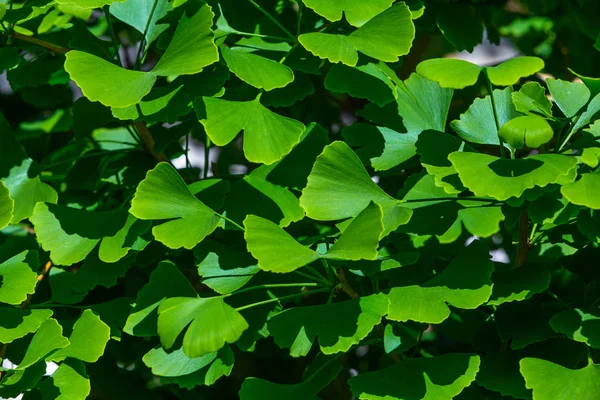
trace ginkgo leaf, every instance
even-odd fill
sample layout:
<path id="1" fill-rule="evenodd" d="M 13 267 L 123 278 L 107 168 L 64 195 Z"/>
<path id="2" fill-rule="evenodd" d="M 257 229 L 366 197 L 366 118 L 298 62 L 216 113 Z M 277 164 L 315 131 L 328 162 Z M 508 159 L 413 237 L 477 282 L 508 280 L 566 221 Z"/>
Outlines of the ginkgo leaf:
<path id="1" fill-rule="evenodd" d="M 123 227 L 112 236 L 105 237 L 101 240 L 99 248 L 99 257 L 103 262 L 112 263 L 119 261 L 128 254 L 130 250 L 141 251 L 150 242 L 140 236 L 144 234 L 150 230 L 151 222 L 147 221 L 141 221 L 129 214 Z"/>
<path id="2" fill-rule="evenodd" d="M 147 48 L 157 39 L 160 34 L 168 28 L 168 24 L 157 23 L 160 19 L 164 17 L 171 8 L 168 0 L 156 0 L 158 1 L 155 7 L 153 7 L 153 2 L 149 2 L 145 0 L 128 0 L 124 2 L 116 2 L 110 5 L 110 13 L 117 18 L 127 24 L 133 27 L 141 34 L 145 34 L 145 47 Z M 148 23 L 148 29 L 145 28 Z M 150 21 L 147 20 L 151 17 Z"/>
<path id="3" fill-rule="evenodd" d="M 119 2 L 123 2 L 126 0 L 56 0 L 56 3 L 61 4 L 67 5 L 71 5 L 79 8 L 84 9 L 100 8 L 104 6 Z"/>
<path id="4" fill-rule="evenodd" d="M 545 89 L 538 82 L 528 82 L 522 86 L 519 91 L 513 92 L 511 94 L 513 102 L 517 111 L 526 114 L 536 114 L 548 117 L 552 117 L 552 102 L 547 98 Z M 503 123 L 500 124 L 502 127 Z"/>
<path id="5" fill-rule="evenodd" d="M 341 20 L 343 15 L 350 24 L 357 27 L 361 26 L 378 14 L 389 8 L 394 0 L 376 0 L 368 2 L 357 0 L 344 0 L 335 2 L 331 2 L 326 0 L 303 0 L 304 4 L 308 7 L 312 9 L 318 14 L 333 22 Z"/>
<path id="6" fill-rule="evenodd" d="M 61 393 L 56 399 L 59 400 L 65 399 L 82 400 L 88 398 L 91 392 L 91 386 L 90 381 L 85 372 L 85 366 L 82 362 L 75 360 L 68 360 L 68 362 L 61 363 L 57 370 L 52 375 L 41 382 L 38 387 L 42 393 Z"/>
<path id="7" fill-rule="evenodd" d="M 481 242 L 475 241 L 460 253 L 442 272 L 423 284 L 392 288 L 388 296 L 390 300 L 390 310 L 387 318 L 392 320 L 401 322 L 410 320 L 419 322 L 439 324 L 451 315 L 447 302 L 456 308 L 474 309 L 488 301 L 492 292 L 492 284 L 491 277 L 494 270 L 493 264 L 490 260 L 487 246 Z"/>
<path id="8" fill-rule="evenodd" d="M 246 378 L 243 383 L 239 395 L 240 400 L 286 399 L 289 400 L 319 400 L 318 393 L 322 390 L 338 376 L 342 369 L 342 365 L 334 360 L 326 364 L 304 379 L 303 382 L 295 384 L 280 384 L 257 378 Z"/>
<path id="9" fill-rule="evenodd" d="M 474 85 L 477 82 L 480 72 L 485 69 L 490 82 L 495 85 L 502 86 L 508 86 L 516 84 L 520 79 L 536 73 L 544 68 L 544 63 L 540 58 L 524 56 L 511 59 L 500 64 L 494 67 L 482 67 L 464 60 L 441 58 L 426 60 L 420 63 L 417 67 L 416 72 L 433 81 L 437 82 L 443 87 L 459 89 Z"/>
<path id="10" fill-rule="evenodd" d="M 39 176 L 31 177 L 29 172 L 33 166 L 33 161 L 30 159 L 25 159 L 22 164 L 13 167 L 10 171 L 8 176 L 3 179 L 3 184 L 10 190 L 10 196 L 14 202 L 13 214 L 11 223 L 14 224 L 32 216 L 35 205 L 39 202 L 56 203 L 58 196 L 56 191 L 49 185 L 41 181 Z"/>
<path id="11" fill-rule="evenodd" d="M 524 147 L 533 148 L 537 148 L 547 143 L 553 138 L 554 134 L 551 126 L 544 118 L 534 115 L 528 115 L 515 118 L 510 120 L 501 126 L 498 135 L 507 143 L 516 149 L 520 149 Z"/>
<path id="12" fill-rule="evenodd" d="M 224 302 L 223 297 L 201 298 L 173 297 L 161 302 L 158 309 L 158 332 L 161 342 L 166 349 L 170 349 L 181 332 L 189 325 L 183 339 L 183 351 L 190 358 L 200 357 L 206 354 L 217 351 L 227 343 L 235 343 L 249 326 L 239 312 Z"/>
<path id="13" fill-rule="evenodd" d="M 349 382 L 351 390 L 359 400 L 385 400 L 389 399 L 416 400 L 451 400 L 473 382 L 479 370 L 480 360 L 479 356 L 466 354 L 454 353 L 428 358 L 408 358 L 399 363 L 387 368 L 372 372 L 367 372 L 351 378 Z"/>
<path id="14" fill-rule="evenodd" d="M 231 72 L 243 81 L 257 88 L 269 91 L 278 88 L 282 88 L 286 86 L 294 80 L 294 73 L 289 67 L 270 59 L 254 54 L 246 48 L 240 47 L 230 48 L 226 46 L 221 46 L 221 52 L 223 58 Z"/>
<path id="15" fill-rule="evenodd" d="M 331 62 L 336 63 L 340 62 L 353 67 L 358 63 L 359 52 L 376 59 L 387 62 L 395 62 L 402 56 L 408 53 L 412 45 L 415 35 L 415 30 L 410 9 L 404 3 L 400 2 L 377 15 L 348 36 L 315 32 L 303 34 L 298 37 L 298 41 L 309 51 L 320 58 L 327 59 Z"/>
<path id="16" fill-rule="evenodd" d="M 484 154 L 460 152 L 450 153 L 448 158 L 456 169 L 463 184 L 477 196 L 482 197 L 490 197 L 503 201 L 513 197 L 520 197 L 525 190 L 536 187 L 543 187 L 553 183 L 568 184 L 576 178 L 575 168 L 578 161 L 573 157 L 554 154 L 544 154 L 532 156 L 524 159 L 508 160 Z"/>
<path id="17" fill-rule="evenodd" d="M 270 221 L 250 214 L 244 221 L 245 229 L 245 237 L 249 251 L 258 261 L 258 265 L 263 270 L 280 273 L 291 272 L 320 258 L 349 260 L 376 259 L 379 240 L 383 230 L 381 207 L 375 203 L 370 203 L 358 216 L 353 219 L 333 245 L 325 254 L 320 254 L 313 250 L 300 244 L 290 235 L 277 225 Z"/>
<path id="18" fill-rule="evenodd" d="M 85 362 L 94 363 L 103 355 L 106 345 L 110 339 L 110 328 L 91 310 L 87 308 L 81 315 L 74 325 L 73 330 L 69 338 L 69 345 L 59 350 L 52 355 L 52 360 L 61 360 L 67 357 L 75 358 Z"/>
<path id="19" fill-rule="evenodd" d="M 277 161 L 290 152 L 299 141 L 301 136 L 305 129 L 304 125 L 298 121 L 277 114 L 260 104 L 258 99 L 251 101 L 231 101 L 214 98 L 204 97 L 203 101 L 206 108 L 206 118 L 200 121 L 211 139 L 217 146 L 224 146 L 233 140 L 240 131 L 244 130 L 244 154 L 249 161 L 258 163 L 271 164 Z"/>
<path id="20" fill-rule="evenodd" d="M 30 309 L 22 310 L 16 308 L 0 307 L 0 320 L 2 321 L 2 325 L 0 325 L 0 342 L 8 344 L 15 340 L 25 336 L 30 333 L 37 331 L 42 324 L 52 316 L 53 312 L 49 309 L 29 310 Z"/>
<path id="21" fill-rule="evenodd" d="M 498 132 L 498 128 L 496 124 L 490 96 L 489 95 L 482 98 L 476 98 L 466 112 L 460 115 L 460 119 L 452 121 L 450 125 L 460 138 L 473 143 L 499 145 Z M 507 88 L 502 90 L 493 90 L 496 107 L 496 114 L 501 127 L 518 115 L 511 99 L 511 89 Z"/>
<path id="22" fill-rule="evenodd" d="M 585 173 L 587 174 L 582 174 L 580 179 L 574 182 L 561 187 L 561 194 L 571 203 L 597 210 L 600 209 L 600 174 L 592 173 Z"/>
<path id="23" fill-rule="evenodd" d="M 158 376 L 175 377 L 193 373 L 205 367 L 215 360 L 217 356 L 216 352 L 206 354 L 200 357 L 190 358 L 184 353 L 182 348 L 176 350 L 168 354 L 162 347 L 158 347 L 151 350 L 143 356 L 143 361 L 148 367 L 152 369 L 152 373 Z"/>
<path id="24" fill-rule="evenodd" d="M 192 373 L 185 375 L 167 377 L 165 376 L 161 377 L 161 384 L 176 384 L 180 387 L 189 390 L 201 385 L 211 386 L 222 377 L 231 375 L 234 365 L 234 355 L 229 345 L 226 345 L 216 353 L 210 353 L 204 356 L 192 360 L 202 359 L 205 357 L 210 357 L 211 354 L 216 354 L 216 358 L 209 364 Z M 176 357 L 185 357 L 190 360 L 181 350 L 170 353 L 168 358 L 161 367 L 167 368 L 178 360 Z"/>
<path id="25" fill-rule="evenodd" d="M 586 367 L 575 370 L 567 368 L 549 361 L 536 358 L 525 358 L 520 361 L 520 370 L 525 380 L 527 388 L 533 389 L 533 395 L 535 400 L 576 400 L 593 399 L 600 396 L 600 366 L 596 364 L 590 363 Z"/>
<path id="26" fill-rule="evenodd" d="M 394 94 L 395 88 L 389 76 L 384 72 L 385 64 L 381 63 L 369 63 L 354 67 L 350 67 L 343 64 L 335 64 L 329 71 L 325 78 L 325 88 L 333 92 L 340 93 L 348 93 L 353 97 L 366 99 L 381 106 L 394 101 Z"/>
<path id="27" fill-rule="evenodd" d="M 278 346 L 290 349 L 290 354 L 294 357 L 305 356 L 311 348 L 314 341 L 318 340 L 321 351 L 325 354 L 333 354 L 347 351 L 352 346 L 357 344 L 369 334 L 375 325 L 379 324 L 388 310 L 388 300 L 384 294 L 376 294 L 347 301 L 306 307 L 295 307 L 284 311 L 272 317 L 268 323 L 269 330 Z"/>
<path id="28" fill-rule="evenodd" d="M 403 82 L 397 82 L 396 99 L 398 106 L 398 113 L 402 118 L 402 122 L 407 131 L 406 133 L 399 133 L 392 131 L 382 133 L 385 141 L 383 153 L 379 156 L 371 159 L 373 167 L 377 170 L 388 170 L 413 157 L 416 153 L 415 143 L 422 132 L 428 130 L 444 131 L 451 101 L 453 94 L 453 90 L 441 88 L 437 83 L 428 80 L 417 74 L 413 74 Z"/>
<path id="29" fill-rule="evenodd" d="M 507 302 L 520 301 L 530 298 L 536 293 L 540 293 L 549 287 L 551 276 L 547 268 L 541 265 L 533 264 L 526 264 L 516 269 L 503 271 L 504 270 L 496 270 L 492 276 L 492 281 L 494 284 L 492 293 L 489 299 L 488 304 L 496 306 Z"/>
<path id="30" fill-rule="evenodd" d="M 544 68 L 545 64 L 543 60 L 537 57 L 521 56 L 505 61 L 498 65 L 493 67 L 486 67 L 487 74 L 492 84 L 499 86 L 508 86 L 516 84 L 520 79 L 535 74 Z"/>
<path id="31" fill-rule="evenodd" d="M 34 293 L 37 282 L 37 275 L 32 269 L 30 265 L 34 265 L 38 260 L 38 256 L 36 252 L 32 251 L 24 251 L 1 263 L 0 264 L 0 303 L 4 303 L 14 305 L 18 305 L 27 299 L 27 296 Z"/>
<path id="32" fill-rule="evenodd" d="M 554 331 L 564 334 L 571 339 L 576 341 L 585 343 L 590 347 L 600 348 L 600 313 L 594 309 L 586 309 L 585 311 L 580 309 L 570 309 L 559 312 L 550 319 L 550 325 Z"/>
<path id="33" fill-rule="evenodd" d="M 201 72 L 203 68 L 219 60 L 218 50 L 214 42 L 214 34 L 211 28 L 213 24 L 214 13 L 209 5 L 203 5 L 192 17 L 188 18 L 185 14 L 181 17 L 171 41 L 165 52 L 151 72 L 156 75 L 161 76 L 171 76 L 195 74 Z"/>
<path id="34" fill-rule="evenodd" d="M 149 73 L 124 69 L 97 56 L 77 50 L 70 50 L 66 56 L 65 69 L 81 89 L 86 98 L 92 101 L 98 101 L 107 107 L 124 108 L 139 103 L 143 97 L 149 93 L 156 80 L 156 75 Z"/>
<path id="35" fill-rule="evenodd" d="M 65 348 L 70 344 L 69 340 L 62 335 L 62 326 L 58 323 L 56 319 L 50 318 L 44 322 L 36 332 L 33 337 L 18 368 L 18 369 L 22 370 L 49 356 L 53 352 L 58 349 Z"/>
<path id="36" fill-rule="evenodd" d="M 322 153 L 317 159 L 309 176 L 307 186 L 303 189 L 299 204 L 305 209 L 307 216 L 319 221 L 330 221 L 351 218 L 357 215 L 368 206 L 371 201 L 378 204 L 382 209 L 383 213 L 384 231 L 382 238 L 401 225 L 407 223 L 413 211 L 400 206 L 402 202 L 390 196 L 374 183 L 356 154 L 345 142 L 337 141 L 325 147 Z"/>
<path id="37" fill-rule="evenodd" d="M 123 212 L 91 212 L 60 205 L 38 203 L 30 220 L 35 225 L 38 241 L 45 250 L 50 252 L 50 257 L 56 265 L 71 265 L 83 260 L 105 236 L 111 237 L 117 234 L 126 222 L 127 214 Z"/>
<path id="38" fill-rule="evenodd" d="M 157 268 L 150 275 L 149 282 L 138 292 L 135 303 L 135 306 L 127 320 L 123 331 L 132 336 L 147 337 L 157 335 L 157 310 L 162 300 L 166 298 L 178 296 L 185 296 L 192 297 L 196 295 L 196 292 L 184 275 L 179 270 L 175 265 L 169 262 L 164 261 L 159 263 Z"/>
<path id="39" fill-rule="evenodd" d="M 8 189 L 3 182 L 0 182 L 0 230 L 7 226 L 11 221 L 13 217 L 14 203 L 13 199 L 10 197 L 10 193 Z"/>
<path id="40" fill-rule="evenodd" d="M 153 169 L 148 172 L 145 179 L 138 185 L 130 210 L 131 214 L 142 220 L 169 220 L 153 227 L 152 232 L 157 240 L 171 248 L 183 248 L 191 249 L 216 229 L 220 219 L 218 215 L 193 195 L 181 177 L 173 167 L 167 163 L 161 162 Z"/>

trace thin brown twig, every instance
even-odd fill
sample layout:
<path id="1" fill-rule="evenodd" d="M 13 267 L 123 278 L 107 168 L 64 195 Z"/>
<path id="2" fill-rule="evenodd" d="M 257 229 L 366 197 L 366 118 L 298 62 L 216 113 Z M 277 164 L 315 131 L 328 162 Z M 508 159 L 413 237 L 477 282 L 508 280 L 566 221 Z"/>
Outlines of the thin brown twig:
<path id="1" fill-rule="evenodd" d="M 360 296 L 349 284 L 346 277 L 343 269 L 341 268 L 337 268 L 336 272 L 339 282 L 339 283 L 336 288 L 338 291 L 342 291 L 347 294 L 347 295 L 353 299 L 356 299 L 360 297 Z"/>
<path id="2" fill-rule="evenodd" d="M 155 145 L 155 141 L 153 137 L 147 127 L 145 121 L 138 120 L 134 124 L 146 148 L 155 159 L 160 162 L 166 162 L 170 163 L 169 159 L 164 153 L 160 152 L 155 152 L 154 149 Z"/>
<path id="3" fill-rule="evenodd" d="M 35 44 L 48 49 L 55 53 L 64 54 L 70 51 L 70 49 L 60 46 L 54 44 L 37 38 L 28 36 L 15 32 L 10 35 L 14 38 L 17 39 L 34 44 Z"/>

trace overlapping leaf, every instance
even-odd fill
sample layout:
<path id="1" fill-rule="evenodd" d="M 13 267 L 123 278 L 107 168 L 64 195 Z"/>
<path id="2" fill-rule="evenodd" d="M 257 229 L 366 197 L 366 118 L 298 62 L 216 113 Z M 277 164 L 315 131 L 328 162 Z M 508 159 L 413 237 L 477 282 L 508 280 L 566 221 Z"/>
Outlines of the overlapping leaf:
<path id="1" fill-rule="evenodd" d="M 590 399 L 600 396 L 600 386 L 598 386 L 598 380 L 600 376 L 600 366 L 591 363 L 587 366 L 581 369 L 570 369 L 546 360 L 535 358 L 525 358 L 520 361 L 520 369 L 522 374 L 525 379 L 527 387 L 533 389 L 533 395 L 536 400 L 556 400 L 579 399 Z"/>

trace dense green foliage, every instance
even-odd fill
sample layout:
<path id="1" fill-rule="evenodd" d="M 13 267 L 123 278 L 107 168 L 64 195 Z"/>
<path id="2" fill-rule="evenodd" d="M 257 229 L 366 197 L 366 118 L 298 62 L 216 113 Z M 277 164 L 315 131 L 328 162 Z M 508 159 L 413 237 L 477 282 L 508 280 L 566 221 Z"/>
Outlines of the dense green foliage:
<path id="1" fill-rule="evenodd" d="M 0 398 L 47 399 L 195 399 L 534 400 L 600 400 L 600 247 L 600 78 L 591 78 L 600 62 L 600 4 L 595 0 L 406 0 L 0 0 L 0 141 Z M 485 37 L 493 43 L 509 38 L 523 55 L 484 66 L 443 56 L 454 51 L 472 51 Z M 204 163 L 190 160 L 194 150 L 204 152 Z"/>

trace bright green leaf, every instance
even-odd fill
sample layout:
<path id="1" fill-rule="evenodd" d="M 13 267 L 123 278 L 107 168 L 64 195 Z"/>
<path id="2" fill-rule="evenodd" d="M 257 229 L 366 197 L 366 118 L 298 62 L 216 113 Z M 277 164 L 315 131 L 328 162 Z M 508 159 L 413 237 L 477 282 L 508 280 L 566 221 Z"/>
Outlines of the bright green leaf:
<path id="1" fill-rule="evenodd" d="M 523 85 L 519 91 L 511 93 L 513 102 L 517 111 L 526 114 L 536 114 L 548 117 L 552 117 L 552 102 L 547 98 L 545 89 L 538 82 L 528 82 Z"/>
<path id="2" fill-rule="evenodd" d="M 146 33 L 145 40 L 145 47 L 147 48 L 157 39 L 160 34 L 168 28 L 168 25 L 163 23 L 157 24 L 158 20 L 166 16 L 171 7 L 170 6 L 168 0 L 157 0 L 156 7 L 153 8 L 154 1 L 138 0 L 129 0 L 122 2 L 116 2 L 110 5 L 110 13 L 120 20 L 136 29 L 139 33 L 144 34 L 147 23 L 148 27 Z M 152 19 L 147 22 L 152 12 Z"/>
<path id="3" fill-rule="evenodd" d="M 49 356 L 53 351 L 67 347 L 69 344 L 69 340 L 62 335 L 62 327 L 55 319 L 51 318 L 43 323 L 34 335 L 32 340 L 27 349 L 24 357 L 18 367 L 18 369 L 22 370 Z"/>
<path id="4" fill-rule="evenodd" d="M 76 321 L 69 339 L 70 344 L 66 347 L 59 350 L 52 355 L 52 360 L 59 360 L 68 357 L 75 358 L 86 362 L 93 363 L 97 361 L 104 353 L 106 345 L 110 339 L 110 328 L 91 310 L 88 309 L 83 311 L 79 319 Z"/>
<path id="5" fill-rule="evenodd" d="M 516 84 L 520 79 L 534 74 L 543 69 L 545 65 L 543 60 L 537 57 L 521 56 L 506 61 L 494 67 L 486 67 L 487 74 L 492 84 L 499 86 L 508 86 Z"/>
<path id="6" fill-rule="evenodd" d="M 123 2 L 126 0 L 56 0 L 56 3 L 60 4 L 69 5 L 75 6 L 79 8 L 84 9 L 100 8 L 106 5 L 112 4 L 116 2 Z"/>
<path id="7" fill-rule="evenodd" d="M 7 226 L 11 221 L 13 217 L 14 203 L 13 199 L 11 198 L 9 190 L 6 187 L 3 182 L 0 182 L 0 230 Z"/>
<path id="8" fill-rule="evenodd" d="M 591 96 L 591 92 L 584 84 L 565 81 L 561 80 L 547 79 L 546 82 L 553 99 L 561 110 L 562 110 L 566 117 L 570 118 L 574 116 L 582 107 L 586 105 Z"/>
<path id="9" fill-rule="evenodd" d="M 600 174 L 590 173 L 582 174 L 580 179 L 574 182 L 561 187 L 561 193 L 571 203 L 597 210 L 600 209 Z"/>
<path id="10" fill-rule="evenodd" d="M 554 133 L 551 126 L 544 118 L 534 115 L 528 115 L 515 118 L 502 125 L 499 131 L 499 136 L 507 143 L 516 149 L 520 149 L 524 147 L 532 148 L 537 148 L 553 139 Z"/>
<path id="11" fill-rule="evenodd" d="M 243 81 L 257 88 L 269 91 L 278 88 L 283 88 L 294 80 L 294 73 L 289 67 L 270 59 L 254 54 L 243 47 L 230 48 L 226 46 L 221 46 L 221 53 L 229 69 L 239 78 Z"/>
<path id="12" fill-rule="evenodd" d="M 344 14 L 350 24 L 357 27 L 361 26 L 377 15 L 390 7 L 394 0 L 376 0 L 368 2 L 357 0 L 343 0 L 335 2 L 331 2 L 326 0 L 303 0 L 304 4 L 308 7 L 312 9 L 318 14 L 326 18 L 330 21 L 339 21 Z"/>
<path id="13" fill-rule="evenodd" d="M 53 313 L 52 310 L 47 309 L 31 310 L 28 309 L 22 310 L 15 308 L 8 308 L 2 307 L 0 310 L 0 321 L 3 321 L 0 325 L 0 342 L 8 344 L 17 339 L 25 336 L 30 333 L 34 332 L 47 320 L 51 317 Z"/>
<path id="14" fill-rule="evenodd" d="M 38 261 L 37 253 L 32 251 L 25 251 L 20 253 L 0 264 L 0 303 L 4 303 L 14 305 L 18 305 L 27 299 L 27 296 L 34 293 L 37 282 L 37 275 L 29 265 L 34 264 Z"/>

